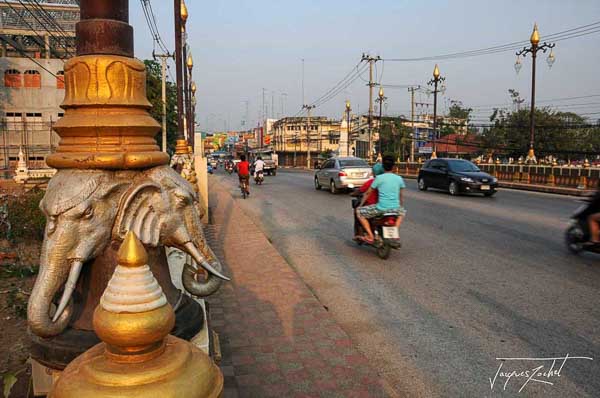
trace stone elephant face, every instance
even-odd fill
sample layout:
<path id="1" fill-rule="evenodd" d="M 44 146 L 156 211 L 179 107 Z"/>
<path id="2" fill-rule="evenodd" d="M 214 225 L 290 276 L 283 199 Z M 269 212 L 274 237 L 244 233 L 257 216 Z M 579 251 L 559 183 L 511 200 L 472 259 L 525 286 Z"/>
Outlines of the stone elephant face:
<path id="1" fill-rule="evenodd" d="M 205 242 L 197 204 L 199 199 L 190 184 L 166 165 L 143 171 L 127 171 L 121 172 L 90 170 L 60 170 L 51 181 L 40 207 L 47 217 L 45 237 L 42 249 L 39 273 L 28 306 L 28 321 L 32 331 L 43 338 L 61 333 L 69 322 L 72 312 L 71 298 L 84 263 L 100 255 L 112 240 L 122 240 L 129 229 L 134 231 L 146 245 L 155 246 L 162 245 L 176 247 L 188 253 L 196 263 L 208 271 L 208 277 L 202 283 L 196 280 L 197 271 L 192 264 L 187 265 L 182 275 L 185 288 L 194 295 L 207 296 L 219 289 L 222 279 L 228 280 L 221 272 L 221 265 Z M 64 291 L 53 318 L 49 316 L 52 301 L 57 292 L 64 287 Z"/>

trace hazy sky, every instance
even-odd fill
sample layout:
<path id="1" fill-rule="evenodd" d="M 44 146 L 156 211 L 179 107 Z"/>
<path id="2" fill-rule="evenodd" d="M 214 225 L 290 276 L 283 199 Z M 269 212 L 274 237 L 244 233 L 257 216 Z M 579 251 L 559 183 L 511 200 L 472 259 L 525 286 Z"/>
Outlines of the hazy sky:
<path id="1" fill-rule="evenodd" d="M 194 79 L 198 88 L 198 120 L 203 130 L 240 129 L 246 112 L 245 101 L 249 101 L 249 121 L 246 127 L 256 126 L 262 103 L 262 88 L 266 89 L 266 102 L 271 114 L 271 102 L 278 117 L 284 105 L 286 115 L 296 115 L 302 103 L 302 58 L 305 65 L 305 102 L 310 103 L 323 94 L 344 77 L 358 63 L 363 52 L 389 59 L 429 56 L 485 48 L 529 39 L 534 21 L 538 23 L 543 42 L 544 36 L 600 21 L 600 0 L 414 0 L 346 1 L 330 0 L 254 0 L 210 1 L 188 0 L 189 18 L 188 23 L 189 41 L 195 62 Z M 491 113 L 489 105 L 509 103 L 507 88 L 517 89 L 527 101 L 530 96 L 531 58 L 526 58 L 519 76 L 514 71 L 514 50 L 491 55 L 438 61 L 441 72 L 446 78 L 447 91 L 440 101 L 442 114 L 450 100 L 458 100 L 471 107 L 488 106 L 477 110 L 476 119 L 481 121 Z M 549 70 L 544 53 L 538 59 L 537 100 L 553 99 L 600 94 L 600 32 L 556 43 L 556 64 Z M 426 86 L 436 61 L 377 63 L 377 79 L 384 84 L 397 85 L 412 84 Z M 354 111 L 366 112 L 368 105 L 368 89 L 363 80 L 359 79 L 338 95 L 315 110 L 313 114 L 340 118 L 346 100 L 350 98 Z M 131 21 L 136 33 L 136 56 L 143 59 L 151 57 L 152 41 L 138 1 L 130 1 Z M 172 49 L 173 23 L 172 0 L 151 0 L 163 38 Z M 600 96 L 568 101 L 551 101 L 555 105 L 587 114 L 592 119 L 600 119 Z M 387 114 L 410 114 L 410 97 L 406 88 L 394 89 L 385 89 L 388 99 Z M 424 93 L 416 96 L 419 102 L 433 102 Z"/>

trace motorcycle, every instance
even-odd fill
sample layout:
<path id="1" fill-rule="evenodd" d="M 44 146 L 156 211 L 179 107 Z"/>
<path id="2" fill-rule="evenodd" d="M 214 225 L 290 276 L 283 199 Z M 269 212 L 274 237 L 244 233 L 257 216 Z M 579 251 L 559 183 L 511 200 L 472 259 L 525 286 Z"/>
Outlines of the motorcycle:
<path id="1" fill-rule="evenodd" d="M 264 176 L 263 171 L 259 171 L 255 173 L 255 183 L 258 185 L 262 185 L 262 184 L 264 180 Z"/>
<path id="2" fill-rule="evenodd" d="M 397 250 L 401 247 L 398 231 L 396 224 L 398 216 L 394 213 L 389 213 L 369 220 L 371 229 L 374 235 L 375 240 L 371 243 L 355 238 L 354 240 L 359 246 L 364 245 L 371 246 L 375 248 L 378 257 L 384 260 L 389 258 L 392 249 Z M 356 188 L 352 193 L 352 205 L 354 216 L 354 228 L 355 236 L 359 236 L 363 235 L 364 231 L 356 216 L 356 209 L 362 201 L 363 194 Z"/>
<path id="3" fill-rule="evenodd" d="M 231 175 L 232 174 L 234 170 L 233 165 L 229 164 L 227 164 L 225 168 L 227 172 Z"/>
<path id="4" fill-rule="evenodd" d="M 569 251 L 574 254 L 578 254 L 583 251 L 587 251 L 596 253 L 600 253 L 600 244 L 591 242 L 590 230 L 589 225 L 588 218 L 591 213 L 590 205 L 592 204 L 592 198 L 580 200 L 584 203 L 574 213 L 571 217 L 572 221 L 566 232 L 565 237 L 566 243 Z"/>

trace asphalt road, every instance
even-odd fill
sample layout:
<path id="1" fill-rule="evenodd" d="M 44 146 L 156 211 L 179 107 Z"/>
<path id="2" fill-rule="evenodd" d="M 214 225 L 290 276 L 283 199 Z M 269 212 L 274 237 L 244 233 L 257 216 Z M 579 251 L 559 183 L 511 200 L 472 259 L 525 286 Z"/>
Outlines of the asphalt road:
<path id="1" fill-rule="evenodd" d="M 280 171 L 276 177 L 267 177 L 264 186 L 251 185 L 251 196 L 244 201 L 237 187 L 237 177 L 220 172 L 210 177 L 221 181 L 259 226 L 365 354 L 403 397 L 476 397 L 497 396 L 600 397 L 600 255 L 572 256 L 566 252 L 562 237 L 570 214 L 579 204 L 570 197 L 502 189 L 494 198 L 454 196 L 434 191 L 418 192 L 415 181 L 407 180 L 406 204 L 408 215 L 401 229 L 402 249 L 393 252 L 389 260 L 379 260 L 371 248 L 359 247 L 352 241 L 352 217 L 350 199 L 346 194 L 335 195 L 313 189 L 312 174 L 295 171 Z M 554 364 L 539 358 L 559 358 L 567 355 L 594 358 L 559 360 Z M 531 370 L 540 366 L 539 372 L 558 371 L 547 375 L 532 374 Z M 496 358 L 538 358 L 534 360 L 500 360 Z"/>

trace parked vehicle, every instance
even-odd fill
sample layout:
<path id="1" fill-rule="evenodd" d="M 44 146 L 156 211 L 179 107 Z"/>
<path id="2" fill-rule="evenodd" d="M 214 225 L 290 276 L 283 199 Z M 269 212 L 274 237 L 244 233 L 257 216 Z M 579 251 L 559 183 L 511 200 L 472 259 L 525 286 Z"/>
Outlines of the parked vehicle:
<path id="1" fill-rule="evenodd" d="M 572 216 L 572 222 L 566 232 L 566 243 L 568 248 L 571 253 L 576 254 L 585 251 L 600 253 L 600 244 L 591 242 L 590 230 L 589 226 L 588 217 L 598 210 L 592 208 L 593 198 L 587 198 L 580 200 L 583 204 L 576 210 Z"/>
<path id="2" fill-rule="evenodd" d="M 231 175 L 233 173 L 234 169 L 234 163 L 232 161 L 228 161 L 225 166 L 225 170 Z"/>
<path id="3" fill-rule="evenodd" d="M 331 158 L 325 161 L 322 166 L 318 166 L 314 176 L 314 183 L 315 189 L 319 190 L 323 187 L 328 187 L 332 194 L 338 193 L 340 190 L 350 188 L 350 186 L 359 188 L 372 176 L 372 172 L 371 168 L 365 160 L 355 157 L 340 157 L 336 158 Z"/>
<path id="4" fill-rule="evenodd" d="M 402 246 L 399 240 L 398 229 L 395 225 L 398 217 L 395 213 L 390 213 L 369 220 L 375 238 L 372 244 L 366 242 L 362 240 L 354 239 L 358 245 L 365 245 L 375 247 L 377 256 L 383 259 L 388 259 L 392 249 L 398 249 Z M 352 194 L 353 198 L 352 203 L 353 213 L 355 214 L 356 209 L 360 204 L 362 200 L 362 195 L 357 188 Z M 354 231 L 355 236 L 361 236 L 364 232 L 362 227 L 358 221 L 356 215 L 354 215 L 355 224 Z"/>
<path id="5" fill-rule="evenodd" d="M 481 193 L 487 197 L 493 196 L 496 192 L 498 185 L 498 180 L 494 177 L 482 171 L 473 163 L 469 161 L 460 159 L 447 159 L 442 158 L 428 160 L 420 170 L 418 176 L 418 186 L 421 191 L 425 191 L 429 188 L 434 188 L 446 190 L 452 195 L 458 195 L 464 193 Z"/>
<path id="6" fill-rule="evenodd" d="M 262 184 L 264 181 L 264 175 L 262 171 L 257 171 L 255 177 L 255 183 L 258 185 L 262 185 Z"/>

